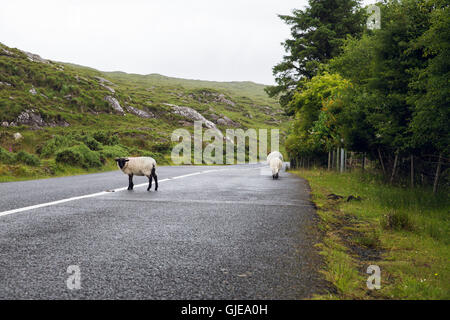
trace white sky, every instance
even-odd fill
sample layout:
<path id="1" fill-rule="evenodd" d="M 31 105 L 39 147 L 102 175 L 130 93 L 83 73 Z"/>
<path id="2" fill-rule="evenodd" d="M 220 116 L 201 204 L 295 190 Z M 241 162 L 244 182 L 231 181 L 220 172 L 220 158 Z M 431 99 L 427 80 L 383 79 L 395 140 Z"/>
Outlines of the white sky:
<path id="1" fill-rule="evenodd" d="M 0 8 L 0 41 L 6 45 L 41 55 L 44 58 L 88 66 L 105 71 L 120 71 L 143 74 L 155 73 L 183 78 L 222 81 L 252 81 L 265 84 L 273 84 L 272 67 L 282 59 L 284 51 L 280 43 L 289 37 L 289 27 L 278 18 L 276 14 L 289 14 L 293 8 L 303 8 L 307 0 L 133 0 L 45 0 L 35 1 L 13 0 L 2 2 Z M 365 0 L 364 4 L 375 1 Z"/>

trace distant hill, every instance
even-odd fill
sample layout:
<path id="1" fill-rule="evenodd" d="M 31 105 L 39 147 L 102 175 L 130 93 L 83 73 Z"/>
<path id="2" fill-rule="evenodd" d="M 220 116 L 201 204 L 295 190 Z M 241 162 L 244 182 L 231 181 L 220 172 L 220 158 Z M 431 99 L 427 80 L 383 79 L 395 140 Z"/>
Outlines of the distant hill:
<path id="1" fill-rule="evenodd" d="M 104 132 L 117 138 L 117 144 L 124 148 L 121 153 L 134 154 L 155 154 L 163 162 L 168 162 L 168 155 L 171 148 L 170 135 L 173 130 L 180 127 L 192 130 L 193 119 L 176 112 L 173 105 L 188 107 L 216 125 L 220 130 L 231 127 L 240 128 L 287 128 L 287 120 L 276 100 L 268 97 L 264 91 L 264 85 L 248 82 L 223 82 L 181 79 L 155 74 L 143 75 L 120 72 L 102 72 L 94 69 L 73 64 L 46 60 L 37 55 L 29 53 L 0 44 L 0 147 L 15 152 L 24 151 L 38 157 L 44 163 L 55 161 L 58 152 L 62 148 L 71 148 L 76 146 L 75 142 L 64 143 L 52 152 L 42 153 L 42 149 L 48 150 L 48 141 L 60 136 L 69 136 L 87 140 L 96 132 Z M 14 140 L 13 133 L 20 133 L 22 138 Z M 92 151 L 99 152 L 104 149 L 103 145 Z M 101 158 L 104 164 L 109 160 Z M 6 172 L 6 176 L 15 174 Z"/>

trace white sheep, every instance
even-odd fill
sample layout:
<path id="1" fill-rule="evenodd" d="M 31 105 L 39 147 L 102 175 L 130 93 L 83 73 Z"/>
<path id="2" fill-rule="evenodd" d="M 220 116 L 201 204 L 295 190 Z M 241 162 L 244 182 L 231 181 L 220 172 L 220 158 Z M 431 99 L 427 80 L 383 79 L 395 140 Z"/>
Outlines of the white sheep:
<path id="1" fill-rule="evenodd" d="M 274 152 L 269 153 L 267 157 L 267 163 L 270 164 L 270 160 L 273 158 L 278 158 L 282 161 L 283 161 L 283 157 L 281 153 L 278 151 L 272 151 Z"/>
<path id="2" fill-rule="evenodd" d="M 116 158 L 115 160 L 123 173 L 129 175 L 129 183 L 128 190 L 133 190 L 133 175 L 142 176 L 146 176 L 149 180 L 149 184 L 147 190 L 149 192 L 152 185 L 152 177 L 155 181 L 155 192 L 158 188 L 158 182 L 156 172 L 156 161 L 151 157 L 128 157 L 126 158 Z"/>
<path id="3" fill-rule="evenodd" d="M 281 171 L 283 164 L 283 162 L 277 157 L 272 157 L 269 161 L 269 165 L 272 171 L 272 175 L 273 179 L 278 179 L 280 169 Z"/>

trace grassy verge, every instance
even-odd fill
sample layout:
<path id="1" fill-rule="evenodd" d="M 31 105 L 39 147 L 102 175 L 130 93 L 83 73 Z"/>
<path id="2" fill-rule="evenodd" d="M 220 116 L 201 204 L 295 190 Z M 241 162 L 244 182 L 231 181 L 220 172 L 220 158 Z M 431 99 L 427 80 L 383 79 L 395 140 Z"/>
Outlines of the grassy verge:
<path id="1" fill-rule="evenodd" d="M 110 171 L 114 170 L 118 170 L 117 165 L 112 161 L 107 161 L 106 164 L 101 167 L 91 168 L 83 168 L 74 166 L 59 164 L 55 164 L 54 161 L 44 161 L 38 166 L 30 166 L 22 164 L 12 165 L 0 164 L 0 183 L 5 182 L 21 181 L 57 177 L 69 176 Z"/>
<path id="2" fill-rule="evenodd" d="M 445 192 L 434 196 L 429 190 L 419 189 L 412 190 L 384 184 L 376 175 L 357 173 L 349 173 L 341 174 L 318 170 L 302 170 L 293 172 L 309 181 L 314 202 L 321 220 L 320 227 L 324 235 L 322 243 L 318 245 L 325 262 L 325 266 L 322 271 L 326 279 L 335 286 L 335 291 L 315 297 L 319 299 L 450 299 L 450 278 L 448 261 L 450 257 L 449 217 L 450 200 Z M 378 265 L 381 270 L 381 290 L 367 290 L 366 281 L 369 276 L 366 272 L 368 265 Z M 331 199 L 330 194 L 343 196 L 343 198 Z M 351 195 L 362 199 L 346 201 Z"/>

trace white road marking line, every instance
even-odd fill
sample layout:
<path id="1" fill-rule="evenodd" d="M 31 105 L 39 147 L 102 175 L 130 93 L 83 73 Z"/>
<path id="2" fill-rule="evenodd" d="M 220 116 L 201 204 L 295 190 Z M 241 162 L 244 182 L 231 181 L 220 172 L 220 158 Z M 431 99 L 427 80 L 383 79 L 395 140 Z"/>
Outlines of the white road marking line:
<path id="1" fill-rule="evenodd" d="M 112 192 L 117 192 L 122 191 L 127 189 L 127 187 L 123 187 L 115 189 L 106 191 L 85 195 L 68 198 L 50 202 L 29 206 L 10 210 L 6 211 L 0 212 L 0 217 L 12 214 L 21 212 L 40 208 L 59 204 L 64 203 L 71 201 L 95 197 L 111 193 Z M 228 169 L 216 169 L 210 170 L 202 171 L 184 175 L 171 178 L 161 179 L 158 183 L 171 180 L 183 178 L 196 175 L 214 172 L 219 171 L 226 170 Z M 133 186 L 136 187 L 148 186 L 148 183 L 143 183 Z"/>

